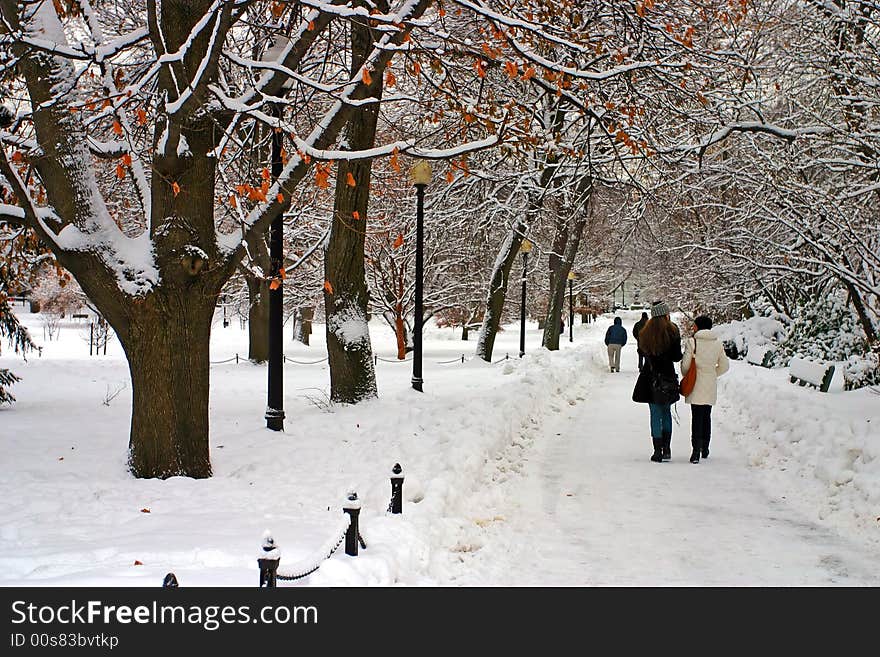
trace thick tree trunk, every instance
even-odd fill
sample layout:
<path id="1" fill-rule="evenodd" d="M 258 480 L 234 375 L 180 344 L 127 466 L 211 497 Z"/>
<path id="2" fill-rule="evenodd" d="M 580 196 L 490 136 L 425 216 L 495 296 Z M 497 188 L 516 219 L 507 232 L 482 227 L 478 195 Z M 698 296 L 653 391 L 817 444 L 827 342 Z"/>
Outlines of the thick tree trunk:
<path id="1" fill-rule="evenodd" d="M 262 363 L 269 360 L 269 286 L 267 281 L 247 272 L 245 276 L 247 281 L 249 301 L 248 315 L 249 345 L 248 359 L 256 363 Z M 271 267 L 271 263 L 265 239 L 261 234 L 248 239 L 249 250 L 257 264 L 268 274 Z"/>
<path id="2" fill-rule="evenodd" d="M 523 233 L 524 227 L 523 223 L 519 223 L 511 229 L 501 247 L 495 263 L 489 287 L 486 305 L 486 309 L 480 331 L 476 351 L 476 356 L 486 361 L 491 362 L 495 339 L 500 325 L 511 270 L 519 254 L 519 249 L 524 237 Z"/>
<path id="3" fill-rule="evenodd" d="M 312 331 L 311 323 L 314 316 L 314 307 L 298 307 L 294 315 L 294 339 L 307 346 L 309 345 L 310 335 Z"/>
<path id="4" fill-rule="evenodd" d="M 579 199 L 584 205 L 577 218 L 558 224 L 556 236 L 554 240 L 554 251 L 550 258 L 550 284 L 548 308 L 544 327 L 543 346 L 549 350 L 559 350 L 559 344 L 568 277 L 578 252 L 583 232 L 588 220 L 589 214 L 587 209 L 589 201 L 589 179 L 585 179 L 581 184 Z"/>
<path id="5" fill-rule="evenodd" d="M 269 355 L 269 341 L 268 337 L 269 323 L 269 304 L 268 283 L 254 278 L 248 280 L 249 304 L 248 322 L 249 344 L 248 359 L 253 362 L 260 363 L 268 361 Z"/>
<path id="6" fill-rule="evenodd" d="M 326 331 L 331 383 L 331 399 L 338 402 L 353 403 L 378 396 L 367 320 L 368 290 L 366 281 L 364 248 L 372 161 L 365 159 L 355 161 L 341 160 L 338 165 L 333 220 L 325 260 L 325 299 Z M 352 114 L 346 128 L 346 142 L 351 150 L 369 149 L 374 145 L 378 118 L 378 102 L 359 106 Z M 356 74 L 373 45 L 373 34 L 369 27 L 355 19 L 352 23 L 352 75 Z M 379 100 L 382 94 L 382 75 L 375 74 L 368 95 Z"/>
<path id="7" fill-rule="evenodd" d="M 197 300 L 185 294 L 164 294 L 152 298 L 134 313 L 128 332 L 120 336 L 128 359 L 132 383 L 132 414 L 128 464 L 135 477 L 165 478 L 173 476 L 207 477 L 211 475 L 208 439 L 209 343 L 214 303 L 210 300 Z"/>
<path id="8" fill-rule="evenodd" d="M 549 256 L 549 288 L 548 305 L 543 328 L 542 345 L 549 350 L 559 350 L 559 343 L 561 315 L 565 291 L 565 284 L 571 264 L 565 257 L 566 247 L 570 237 L 570 221 L 558 219 L 553 245 L 553 250 Z"/>

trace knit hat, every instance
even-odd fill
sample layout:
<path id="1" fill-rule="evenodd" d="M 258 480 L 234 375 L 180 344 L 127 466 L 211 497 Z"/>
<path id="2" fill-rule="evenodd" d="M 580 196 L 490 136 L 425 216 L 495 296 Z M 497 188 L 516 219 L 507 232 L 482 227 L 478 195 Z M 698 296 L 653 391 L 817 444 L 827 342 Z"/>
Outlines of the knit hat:
<path id="1" fill-rule="evenodd" d="M 669 315 L 669 309 L 668 305 L 664 302 L 660 301 L 656 301 L 652 304 L 651 311 L 651 316 L 652 318 L 665 315 Z"/>

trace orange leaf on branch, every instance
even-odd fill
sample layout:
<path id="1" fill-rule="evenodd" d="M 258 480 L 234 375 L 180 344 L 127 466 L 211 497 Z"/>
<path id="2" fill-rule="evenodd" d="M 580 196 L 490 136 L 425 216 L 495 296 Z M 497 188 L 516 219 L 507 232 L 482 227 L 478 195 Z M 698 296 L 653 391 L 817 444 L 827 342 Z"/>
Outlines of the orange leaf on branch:
<path id="1" fill-rule="evenodd" d="M 393 248 L 396 249 L 403 245 L 404 241 L 404 239 L 403 234 L 398 234 L 397 238 L 395 240 L 392 245 Z"/>
<path id="2" fill-rule="evenodd" d="M 324 283 L 323 288 L 327 293 L 332 295 L 334 292 L 333 287 L 329 280 L 325 280 Z"/>
<path id="3" fill-rule="evenodd" d="M 348 172 L 346 176 L 346 184 L 351 187 L 355 187 L 356 186 L 356 182 L 351 172 Z"/>
<path id="4" fill-rule="evenodd" d="M 173 194 L 175 197 L 180 193 L 180 189 L 181 189 L 177 182 L 173 182 L 171 186 L 172 188 Z"/>

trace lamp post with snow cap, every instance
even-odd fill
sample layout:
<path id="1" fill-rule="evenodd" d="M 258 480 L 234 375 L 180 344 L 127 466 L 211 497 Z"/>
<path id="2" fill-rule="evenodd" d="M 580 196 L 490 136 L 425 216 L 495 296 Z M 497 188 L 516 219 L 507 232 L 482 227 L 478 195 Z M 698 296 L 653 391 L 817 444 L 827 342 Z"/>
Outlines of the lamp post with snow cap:
<path id="1" fill-rule="evenodd" d="M 417 214 L 415 280 L 415 298 L 413 348 L 413 373 L 411 382 L 413 389 L 423 392 L 422 366 L 423 299 L 423 246 L 424 236 L 423 223 L 425 190 L 431 179 L 432 171 L 430 163 L 425 160 L 420 160 L 411 168 L 410 175 L 417 192 Z"/>
<path id="2" fill-rule="evenodd" d="M 522 274 L 522 284 L 520 330 L 520 351 L 519 356 L 523 357 L 525 350 L 525 335 L 526 313 L 526 289 L 527 263 L 528 255 L 532 248 L 532 242 L 527 239 L 523 239 L 519 250 L 523 257 Z"/>

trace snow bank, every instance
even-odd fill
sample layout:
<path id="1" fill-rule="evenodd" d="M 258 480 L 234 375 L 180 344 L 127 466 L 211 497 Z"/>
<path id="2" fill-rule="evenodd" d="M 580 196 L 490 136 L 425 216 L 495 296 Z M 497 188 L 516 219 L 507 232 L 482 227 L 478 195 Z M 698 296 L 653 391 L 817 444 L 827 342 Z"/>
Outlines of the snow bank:
<path id="1" fill-rule="evenodd" d="M 823 394 L 788 383 L 788 371 L 780 369 L 771 370 L 733 363 L 731 373 L 719 380 L 719 398 L 736 401 L 719 406 L 720 430 L 728 434 L 743 449 L 749 464 L 763 471 L 767 478 L 767 485 L 809 517 L 825 522 L 839 532 L 880 545 L 880 397 L 866 389 L 844 392 L 838 390 Z"/>

